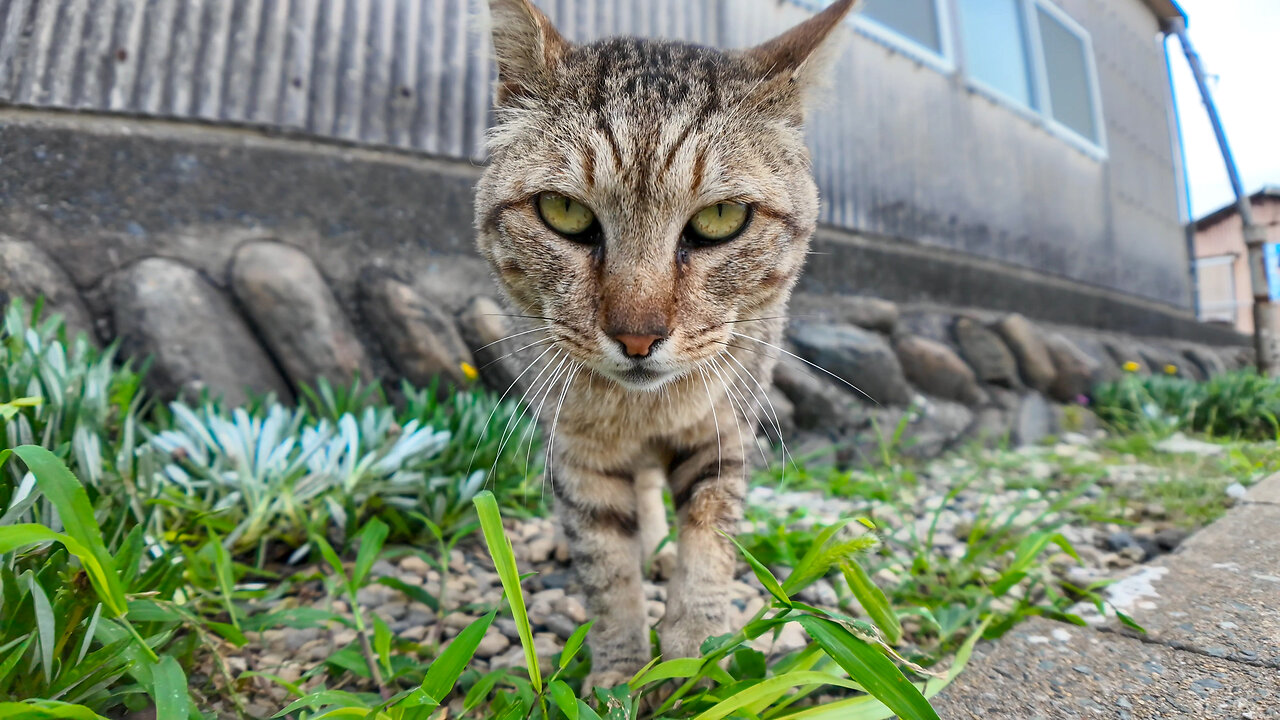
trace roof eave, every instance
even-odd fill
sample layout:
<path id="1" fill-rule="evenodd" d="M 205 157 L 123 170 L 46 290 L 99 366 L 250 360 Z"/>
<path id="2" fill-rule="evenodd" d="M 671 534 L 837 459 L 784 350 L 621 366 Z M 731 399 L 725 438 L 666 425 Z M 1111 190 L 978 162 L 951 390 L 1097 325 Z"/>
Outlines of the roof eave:
<path id="1" fill-rule="evenodd" d="M 1162 27 L 1168 22 L 1175 19 L 1179 19 L 1185 24 L 1187 21 L 1187 16 L 1175 0 L 1142 0 L 1149 8 L 1160 20 Z"/>

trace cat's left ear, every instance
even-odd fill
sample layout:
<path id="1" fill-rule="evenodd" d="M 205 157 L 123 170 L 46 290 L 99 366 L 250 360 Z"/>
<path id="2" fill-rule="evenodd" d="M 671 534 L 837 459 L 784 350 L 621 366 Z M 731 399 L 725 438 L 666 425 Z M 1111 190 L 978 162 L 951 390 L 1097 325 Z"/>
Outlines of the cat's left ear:
<path id="1" fill-rule="evenodd" d="M 498 64 L 497 101 L 499 105 L 507 105 L 514 99 L 543 97 L 550 91 L 556 67 L 569 49 L 569 44 L 560 34 L 545 15 L 528 0 L 489 0 L 493 42 Z"/>
<path id="2" fill-rule="evenodd" d="M 841 34 L 838 30 L 842 22 L 861 0 L 837 0 L 824 10 L 779 36 L 746 51 L 746 55 L 757 63 L 761 73 L 774 92 L 782 91 L 792 95 L 797 100 L 803 100 L 806 93 L 815 87 L 823 85 L 830 65 L 841 48 Z"/>

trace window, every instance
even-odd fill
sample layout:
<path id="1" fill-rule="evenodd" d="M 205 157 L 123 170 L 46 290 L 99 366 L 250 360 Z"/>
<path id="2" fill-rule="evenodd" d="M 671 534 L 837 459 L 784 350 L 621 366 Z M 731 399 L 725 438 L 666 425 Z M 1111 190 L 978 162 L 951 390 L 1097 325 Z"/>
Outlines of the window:
<path id="1" fill-rule="evenodd" d="M 1091 65 L 1091 53 L 1087 35 L 1072 22 L 1046 3 L 1036 3 L 1036 17 L 1042 51 L 1043 69 L 1050 115 L 1057 122 L 1091 142 L 1101 145 L 1097 109 L 1095 105 L 1094 76 Z"/>
<path id="2" fill-rule="evenodd" d="M 1021 105 L 1032 109 L 1035 105 L 1022 13 L 1022 0 L 959 0 L 960 16 L 960 31 L 964 49 L 967 71 L 972 78 Z"/>
<path id="3" fill-rule="evenodd" d="M 1092 152 L 1100 152 L 1104 147 L 1101 110 L 1089 35 L 1049 0 L 956 0 L 959 34 L 963 47 L 965 72 L 976 87 L 1018 107 L 1033 111 L 1050 128 Z"/>
<path id="4" fill-rule="evenodd" d="M 1235 282 L 1235 255 L 1224 255 L 1199 258 L 1196 261 L 1200 314 L 1201 321 L 1215 321 L 1235 324 L 1237 320 L 1237 306 Z"/>
<path id="5" fill-rule="evenodd" d="M 865 0 L 862 8 L 855 17 L 860 27 L 888 43 L 945 70 L 950 70 L 949 54 L 949 40 L 942 5 L 946 0 Z"/>

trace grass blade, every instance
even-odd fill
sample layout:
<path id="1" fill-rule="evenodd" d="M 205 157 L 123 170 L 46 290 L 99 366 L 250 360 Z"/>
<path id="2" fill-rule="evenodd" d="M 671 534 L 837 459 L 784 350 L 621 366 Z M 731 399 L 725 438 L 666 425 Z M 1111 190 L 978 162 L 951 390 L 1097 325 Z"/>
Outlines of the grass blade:
<path id="1" fill-rule="evenodd" d="M 486 544 L 504 588 L 523 647 L 531 683 L 536 693 L 542 693 L 542 678 L 534 646 L 532 628 L 527 614 L 518 571 L 511 543 L 504 530 L 500 513 L 494 495 L 486 490 L 477 494 L 473 501 L 477 511 Z"/>
<path id="2" fill-rule="evenodd" d="M 798 621 L 815 641 L 856 681 L 870 694 L 880 700 L 904 720 L 939 720 L 938 716 L 916 686 L 906 679 L 898 667 L 876 648 L 862 641 L 836 622 L 813 616 L 801 616 Z"/>
<path id="3" fill-rule="evenodd" d="M 152 692 L 156 707 L 156 717 L 177 720 L 188 717 L 189 704 L 187 678 L 175 658 L 171 656 L 163 656 L 153 671 L 154 686 Z"/>
<path id="4" fill-rule="evenodd" d="M 98 594 L 116 618 L 127 613 L 127 603 L 111 557 L 107 551 L 86 492 L 83 487 L 63 462 L 46 449 L 32 445 L 24 445 L 13 450 L 33 474 L 40 489 L 56 508 L 68 536 L 76 540 L 96 562 L 100 570 L 94 584 L 101 583 Z M 89 575 L 94 580 L 95 573 Z"/>
<path id="5" fill-rule="evenodd" d="M 439 703 L 445 702 L 459 678 L 472 659 L 476 650 L 496 616 L 495 610 L 471 623 L 461 631 L 429 667 L 420 688 Z"/>
<path id="6" fill-rule="evenodd" d="M 694 720 L 720 720 L 733 714 L 740 709 L 752 704 L 763 698 L 772 696 L 789 688 L 817 685 L 833 685 L 859 690 L 858 684 L 846 679 L 820 672 L 806 671 L 798 671 L 766 679 L 723 700 L 697 716 Z"/>
<path id="7" fill-rule="evenodd" d="M 56 635 L 56 622 L 52 607 L 47 595 L 34 576 L 29 576 L 29 587 L 33 603 L 39 640 L 41 662 L 47 684 L 53 684 L 53 653 Z"/>
<path id="8" fill-rule="evenodd" d="M 352 584 L 357 587 L 362 586 L 378 556 L 389 533 L 389 527 L 379 519 L 373 518 L 364 527 L 359 535 L 361 541 L 351 578 Z"/>
<path id="9" fill-rule="evenodd" d="M 755 558 L 751 553 L 732 536 L 724 534 L 737 548 L 754 572 L 756 576 L 773 597 L 790 608 L 792 603 L 788 595 L 772 572 Z"/>
<path id="10" fill-rule="evenodd" d="M 564 681 L 556 679 L 550 682 L 550 693 L 554 701 L 564 714 L 567 720 L 579 720 L 580 715 L 578 705 L 578 698 Z"/>
<path id="11" fill-rule="evenodd" d="M 580 650 L 590 629 L 595 621 L 591 620 L 579 627 L 574 631 L 566 642 L 561 654 L 559 662 L 559 669 L 564 670 Z"/>
<path id="12" fill-rule="evenodd" d="M 854 560 L 850 559 L 842 563 L 841 567 L 848 586 L 855 598 L 879 628 L 889 644 L 896 645 L 901 639 L 903 631 L 901 624 L 896 614 L 892 609 L 883 591 L 874 583 L 861 565 Z"/>
<path id="13" fill-rule="evenodd" d="M 0 720 L 107 720 L 86 707 L 48 700 L 29 700 L 24 702 L 0 702 Z"/>

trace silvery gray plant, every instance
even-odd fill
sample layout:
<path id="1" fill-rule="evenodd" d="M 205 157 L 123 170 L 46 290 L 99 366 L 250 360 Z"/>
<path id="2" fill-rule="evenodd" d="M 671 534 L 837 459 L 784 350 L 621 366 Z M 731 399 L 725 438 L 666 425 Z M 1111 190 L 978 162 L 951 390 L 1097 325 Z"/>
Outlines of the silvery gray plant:
<path id="1" fill-rule="evenodd" d="M 178 401 L 171 404 L 171 428 L 151 435 L 139 451 L 154 469 L 138 479 L 155 496 L 174 491 L 191 503 L 235 522 L 225 541 L 228 547 L 251 548 L 269 537 L 304 538 L 308 529 L 346 531 L 351 510 L 360 512 L 374 499 L 404 511 L 433 508 L 430 497 L 440 485 L 459 482 L 456 478 L 431 476 L 432 461 L 449 445 L 451 435 L 411 420 L 401 428 L 391 406 L 366 407 L 358 414 L 344 413 L 334 421 L 313 418 L 306 411 L 271 402 L 252 414 L 242 407 L 230 411 L 210 402 L 196 409 Z M 484 473 L 479 471 L 461 481 L 466 486 L 482 486 Z M 466 503 L 474 493 L 466 493 Z"/>

